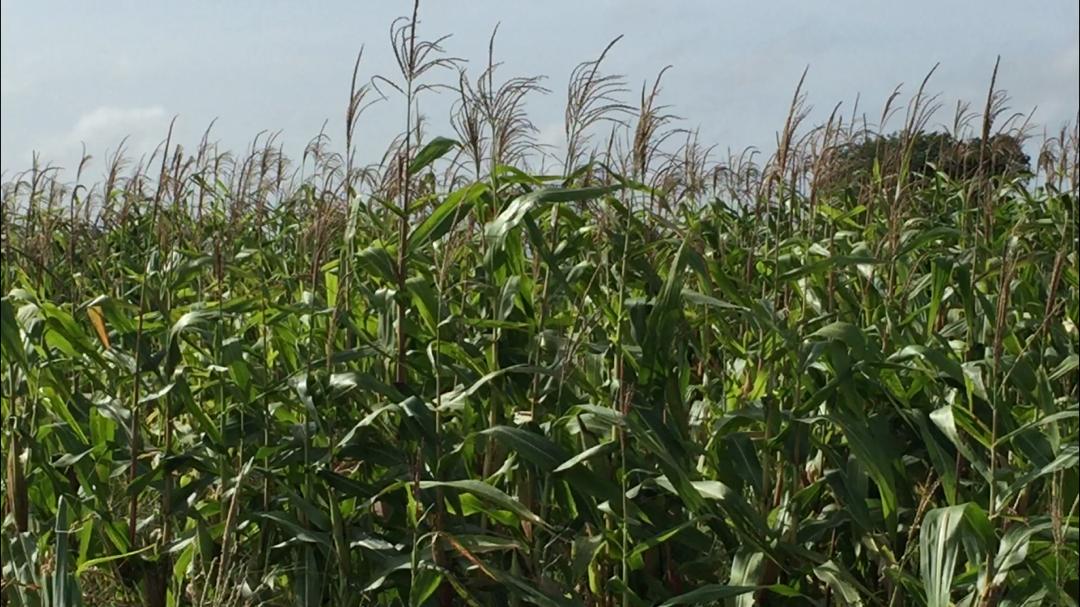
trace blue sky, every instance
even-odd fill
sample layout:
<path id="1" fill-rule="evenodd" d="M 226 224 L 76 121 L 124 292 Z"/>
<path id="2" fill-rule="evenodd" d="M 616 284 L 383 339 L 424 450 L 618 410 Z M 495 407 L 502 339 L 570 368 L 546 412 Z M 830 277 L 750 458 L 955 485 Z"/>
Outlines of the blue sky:
<path id="1" fill-rule="evenodd" d="M 1010 93 L 1012 109 L 1026 113 L 1038 106 L 1033 120 L 1053 131 L 1076 118 L 1080 102 L 1080 9 L 1076 0 L 908 2 L 849 1 L 663 2 L 632 0 L 520 2 L 426 0 L 421 7 L 421 35 L 453 34 L 444 46 L 478 71 L 486 60 L 487 39 L 497 22 L 496 57 L 504 63 L 502 76 L 544 74 L 551 94 L 530 99 L 530 114 L 544 142 L 559 142 L 567 76 L 576 63 L 595 57 L 611 38 L 624 34 L 606 64 L 610 71 L 624 74 L 635 91 L 668 63 L 661 99 L 684 119 L 680 126 L 700 128 L 702 139 L 728 149 L 772 145 L 800 73 L 809 65 L 805 90 L 819 120 L 839 101 L 849 113 L 858 94 L 861 109 L 873 119 L 896 84 L 910 93 L 934 63 L 942 63 L 928 86 L 947 106 L 935 123 L 948 124 L 955 99 L 967 99 L 980 107 L 996 55 L 1002 56 L 999 84 Z M 102 172 L 102 158 L 128 134 L 132 152 L 144 153 L 163 138 L 170 118 L 178 115 L 176 139 L 192 149 L 211 119 L 218 118 L 213 134 L 224 148 L 242 150 L 260 130 L 279 131 L 287 153 L 297 156 L 322 125 L 340 146 L 349 76 L 357 49 L 366 46 L 362 78 L 393 71 L 387 33 L 392 19 L 411 10 L 410 1 L 292 3 L 267 1 L 161 3 L 129 2 L 0 1 L 0 134 L 0 168 L 6 173 L 28 167 L 32 150 L 61 166 L 73 166 L 83 142 L 97 160 L 90 170 Z M 394 100 L 374 107 L 359 121 L 358 150 L 370 160 L 401 127 L 402 104 Z M 420 108 L 431 116 L 430 134 L 451 134 L 444 109 L 449 97 L 424 99 Z"/>

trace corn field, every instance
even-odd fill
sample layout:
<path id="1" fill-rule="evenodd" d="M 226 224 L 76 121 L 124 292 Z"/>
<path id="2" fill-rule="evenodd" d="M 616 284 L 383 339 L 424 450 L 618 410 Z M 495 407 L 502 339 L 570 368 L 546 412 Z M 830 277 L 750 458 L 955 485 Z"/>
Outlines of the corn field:
<path id="1" fill-rule="evenodd" d="M 718 157 L 661 104 L 660 77 L 637 92 L 602 62 L 613 46 L 573 70 L 566 96 L 564 149 L 540 147 L 524 104 L 548 91 L 539 77 L 502 78 L 494 59 L 477 76 L 418 31 L 416 12 L 391 30 L 399 74 L 368 78 L 359 57 L 339 129 L 320 133 L 294 161 L 267 135 L 239 155 L 218 150 L 209 131 L 192 153 L 167 136 L 152 156 L 134 162 L 117 150 L 100 177 L 37 165 L 4 184 L 2 238 L 3 604 L 14 606 L 130 605 L 473 606 L 815 605 L 915 606 L 1078 605 L 1078 509 L 1078 132 L 1073 126 L 1045 139 L 1028 176 L 1012 179 L 910 171 L 910 143 L 941 110 L 924 88 L 882 109 L 880 125 L 835 111 L 825 124 L 810 126 L 800 81 L 772 154 Z M 1028 134 L 992 81 L 979 110 L 958 109 L 954 128 L 987 142 L 998 133 Z M 402 132 L 377 163 L 360 165 L 354 154 L 368 104 L 400 104 Z M 901 144 L 866 171 L 845 170 L 841 150 L 878 132 L 896 122 Z M 449 120 L 432 122 L 418 103 L 435 94 L 456 99 Z M 996 150 L 983 144 L 977 159 L 988 163 Z"/>

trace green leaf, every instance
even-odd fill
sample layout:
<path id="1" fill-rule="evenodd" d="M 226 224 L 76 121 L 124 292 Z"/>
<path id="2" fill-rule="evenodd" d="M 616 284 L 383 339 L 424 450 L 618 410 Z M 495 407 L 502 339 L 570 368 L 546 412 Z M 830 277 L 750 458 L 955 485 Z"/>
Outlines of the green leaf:
<path id="1" fill-rule="evenodd" d="M 283 512 L 277 511 L 258 513 L 252 516 L 275 523 L 281 527 L 291 539 L 304 543 L 317 545 L 327 550 L 332 549 L 330 533 L 305 528 L 293 515 Z"/>
<path id="2" fill-rule="evenodd" d="M 896 455 L 889 450 L 890 441 L 882 433 L 882 427 L 877 424 L 868 424 L 866 420 L 859 420 L 847 413 L 839 411 L 828 416 L 842 429 L 852 454 L 865 466 L 870 476 L 878 487 L 881 496 L 882 512 L 890 533 L 894 533 L 898 505 L 896 489 L 897 483 L 893 464 L 896 460 Z"/>
<path id="3" fill-rule="evenodd" d="M 642 541 L 637 542 L 630 554 L 629 558 L 637 565 L 641 563 L 641 557 L 646 551 L 667 541 L 681 532 L 699 523 L 701 519 L 690 519 L 683 522 Z"/>
<path id="4" fill-rule="evenodd" d="M 966 503 L 961 505 L 939 508 L 928 511 L 923 520 L 920 532 L 920 571 L 927 598 L 927 607 L 952 607 L 951 595 L 959 548 L 964 541 L 984 545 L 992 540 L 993 532 L 984 512 L 974 503 Z"/>
<path id="5" fill-rule="evenodd" d="M 701 605 L 708 602 L 737 597 L 756 590 L 756 586 L 732 586 L 717 584 L 708 584 L 694 590 L 669 599 L 660 604 L 660 607 L 670 607 L 680 605 Z"/>
<path id="6" fill-rule="evenodd" d="M 58 504 L 58 510 L 55 522 L 55 560 L 52 578 L 52 604 L 56 607 L 77 607 L 81 605 L 81 593 L 72 572 L 71 547 L 69 536 L 70 531 L 68 527 L 69 509 L 65 496 L 60 496 Z"/>
<path id="7" fill-rule="evenodd" d="M 575 189 L 539 189 L 520 196 L 509 203 L 505 209 L 491 222 L 485 228 L 485 236 L 490 243 L 501 245 L 507 234 L 522 221 L 523 217 L 527 214 L 536 206 L 543 203 L 584 201 L 617 191 L 622 186 L 604 186 Z"/>
<path id="8" fill-rule="evenodd" d="M 780 276 L 780 281 L 791 281 L 809 275 L 818 273 L 824 270 L 846 267 L 856 265 L 871 265 L 884 263 L 876 258 L 865 256 L 834 256 L 828 258 L 807 264 L 803 264 L 796 268 L 788 271 Z"/>
<path id="9" fill-rule="evenodd" d="M 1029 549 L 1031 537 L 1037 533 L 1043 532 L 1052 528 L 1052 524 L 1048 522 L 1034 525 L 1016 524 L 1012 526 L 1005 532 L 994 560 L 994 577 L 992 581 L 992 586 L 1001 586 L 1006 582 L 1009 572 L 1015 567 L 1025 561 Z"/>
<path id="10" fill-rule="evenodd" d="M 13 360 L 22 369 L 27 369 L 27 360 L 20 332 L 20 328 L 15 316 L 14 307 L 8 297 L 2 297 L 0 301 L 0 339 L 4 361 Z"/>
<path id="11" fill-rule="evenodd" d="M 932 269 L 932 290 L 925 329 L 925 335 L 930 336 L 934 334 L 941 305 L 946 286 L 952 275 L 952 264 L 950 259 L 941 257 L 934 259 Z"/>
<path id="12" fill-rule="evenodd" d="M 409 602 L 410 607 L 420 607 L 438 590 L 443 578 L 442 572 L 439 569 L 421 562 L 413 571 L 412 584 L 410 585 Z"/>
<path id="13" fill-rule="evenodd" d="M 552 595 L 537 588 L 534 582 L 525 580 L 516 575 L 491 567 L 486 567 L 485 571 L 514 595 L 523 597 L 533 604 L 542 607 L 578 607 L 582 604 L 580 600 Z"/>
<path id="14" fill-rule="evenodd" d="M 618 445 L 616 441 L 607 441 L 592 446 L 566 460 L 551 471 L 555 473 L 566 471 L 591 458 L 599 455 L 603 455 L 614 451 Z"/>
<path id="15" fill-rule="evenodd" d="M 427 166 L 453 149 L 461 144 L 455 140 L 443 137 L 436 137 L 430 141 L 418 152 L 409 165 L 409 174 L 414 176 Z"/>
<path id="16" fill-rule="evenodd" d="M 605 543 L 605 539 L 603 535 L 599 535 L 587 536 L 583 535 L 578 537 L 573 540 L 571 555 L 571 570 L 575 579 L 581 579 L 586 573 L 589 566 Z"/>
<path id="17" fill-rule="evenodd" d="M 544 472 L 553 472 L 566 458 L 565 453 L 554 443 L 545 437 L 521 428 L 506 426 L 496 426 L 483 430 L 480 434 L 491 436 L 519 454 Z"/>
<path id="18" fill-rule="evenodd" d="M 430 242 L 436 241 L 450 231 L 457 222 L 468 215 L 477 198 L 489 189 L 485 183 L 476 183 L 454 191 L 439 205 L 410 233 L 408 246 L 410 251 L 419 250 Z"/>
<path id="19" fill-rule="evenodd" d="M 819 337 L 840 342 L 848 346 L 852 354 L 858 358 L 862 358 L 866 350 L 866 341 L 864 335 L 854 324 L 838 321 L 830 324 L 812 333 L 810 337 Z"/>
<path id="20" fill-rule="evenodd" d="M 1064 445 L 1053 460 L 1045 465 L 1037 467 L 1020 476 L 1004 491 L 999 494 L 996 499 L 996 507 L 1001 507 L 1020 492 L 1024 488 L 1040 478 L 1061 470 L 1075 469 L 1080 463 L 1080 446 L 1074 445 Z"/>
<path id="21" fill-rule="evenodd" d="M 99 565 L 114 561 L 127 559 L 149 551 L 156 547 L 153 545 L 148 545 L 136 550 L 90 559 L 83 562 L 79 565 L 75 573 L 79 575 Z"/>
<path id="22" fill-rule="evenodd" d="M 1053 371 L 1049 376 L 1049 381 L 1055 381 L 1075 370 L 1080 366 L 1080 355 L 1073 353 L 1066 357 Z"/>
<path id="23" fill-rule="evenodd" d="M 492 485 L 478 480 L 467 479 L 451 481 L 421 481 L 419 486 L 423 489 L 437 487 L 447 487 L 468 492 L 496 507 L 512 512 L 520 518 L 536 524 L 548 526 L 543 520 L 518 501 Z"/>
<path id="24" fill-rule="evenodd" d="M 862 594 L 870 594 L 868 590 L 863 587 L 845 570 L 833 560 L 830 560 L 813 568 L 814 575 L 827 584 L 834 592 L 834 596 L 837 600 L 837 604 L 845 606 L 860 607 L 864 604 L 861 597 Z"/>
<path id="25" fill-rule="evenodd" d="M 727 583 L 733 586 L 753 586 L 760 579 L 765 557 L 762 552 L 754 550 L 751 546 L 743 545 L 736 551 L 731 567 L 731 576 Z M 735 607 L 753 607 L 755 602 L 753 595 L 745 594 L 736 597 L 734 603 Z"/>
<path id="26" fill-rule="evenodd" d="M 552 373 L 549 369 L 523 364 L 519 364 L 491 371 L 477 380 L 466 389 L 454 391 L 444 395 L 442 399 L 442 407 L 452 409 L 461 406 L 466 400 L 474 395 L 484 386 L 493 380 L 509 374 L 533 374 L 548 375 Z"/>

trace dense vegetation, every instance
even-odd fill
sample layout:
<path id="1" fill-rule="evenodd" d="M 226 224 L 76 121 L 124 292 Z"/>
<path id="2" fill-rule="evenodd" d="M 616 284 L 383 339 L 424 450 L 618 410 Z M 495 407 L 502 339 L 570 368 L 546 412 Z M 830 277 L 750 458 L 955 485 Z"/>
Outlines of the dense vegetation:
<path id="1" fill-rule="evenodd" d="M 4 605 L 889 605 L 1076 605 L 1078 589 L 1078 364 L 1077 131 L 1047 140 L 1027 180 L 994 172 L 985 146 L 963 176 L 912 165 L 913 149 L 935 104 L 920 90 L 909 102 L 896 143 L 845 188 L 822 185 L 851 144 L 876 135 L 837 115 L 819 128 L 804 129 L 802 96 L 797 92 L 774 154 L 759 166 L 738 158 L 715 163 L 693 134 L 676 130 L 649 86 L 635 108 L 623 103 L 624 83 L 593 60 L 574 69 L 567 95 L 566 150 L 538 150 L 522 103 L 542 91 L 538 79 L 461 76 L 452 93 L 460 98 L 443 138 L 425 136 L 415 100 L 457 65 L 415 34 L 415 16 L 393 29 L 401 74 L 372 82 L 403 99 L 408 122 L 379 165 L 357 167 L 352 152 L 363 107 L 377 92 L 353 78 L 341 151 L 321 135 L 294 166 L 264 137 L 242 158 L 220 153 L 207 138 L 192 156 L 168 138 L 153 157 L 128 169 L 118 153 L 101 183 L 76 187 L 38 166 L 4 186 L 2 231 L 3 599 Z M 991 87 L 976 140 L 1018 136 L 1000 116 L 1002 96 Z"/>
<path id="2" fill-rule="evenodd" d="M 849 182 L 853 176 L 861 176 L 864 180 L 873 177 L 875 161 L 879 164 L 878 171 L 893 175 L 902 167 L 896 166 L 881 166 L 881 160 L 899 162 L 905 158 L 904 148 L 909 146 L 907 171 L 917 175 L 933 175 L 940 172 L 955 180 L 969 180 L 978 177 L 995 177 L 1009 180 L 1031 176 L 1030 157 L 1024 152 L 1022 139 L 1014 134 L 996 134 L 983 143 L 982 139 L 958 140 L 951 133 L 918 131 L 909 136 L 902 133 L 894 133 L 887 136 L 873 136 L 854 141 L 841 148 L 836 164 L 838 176 L 847 177 L 841 183 Z"/>

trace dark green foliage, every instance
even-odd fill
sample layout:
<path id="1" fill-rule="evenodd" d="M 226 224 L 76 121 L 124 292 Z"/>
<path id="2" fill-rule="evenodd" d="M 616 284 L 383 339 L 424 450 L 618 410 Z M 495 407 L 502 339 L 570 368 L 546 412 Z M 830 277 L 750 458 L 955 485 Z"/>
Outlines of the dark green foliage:
<path id="1" fill-rule="evenodd" d="M 996 134 L 988 138 L 985 145 L 981 138 L 957 139 L 945 132 L 926 132 L 920 131 L 909 137 L 897 133 L 881 136 L 871 136 L 842 146 L 834 169 L 840 174 L 857 181 L 870 180 L 876 163 L 882 175 L 895 175 L 900 171 L 904 157 L 909 154 L 908 168 L 911 173 L 930 177 L 939 172 L 955 180 L 970 180 L 977 177 L 1008 179 L 1031 176 L 1032 170 L 1030 158 L 1023 150 L 1023 143 L 1017 136 L 1010 134 Z"/>
<path id="2" fill-rule="evenodd" d="M 557 175 L 529 168 L 529 127 L 520 103 L 535 79 L 463 88 L 453 122 L 465 142 L 409 132 L 377 167 L 354 168 L 320 138 L 296 168 L 269 142 L 242 159 L 166 144 L 153 175 L 113 167 L 100 186 L 71 188 L 36 170 L 3 192 L 0 384 L 4 446 L 3 597 L 4 605 L 393 606 L 837 605 L 902 606 L 1077 604 L 1080 317 L 1074 135 L 1047 145 L 1038 179 L 1006 182 L 1024 157 L 1004 138 L 984 171 L 970 162 L 978 146 L 935 135 L 916 139 L 908 172 L 938 161 L 949 170 L 932 180 L 902 172 L 838 191 L 805 173 L 826 168 L 842 137 L 828 128 L 795 138 L 764 167 L 713 165 L 694 139 L 666 154 L 651 98 L 644 99 L 636 125 L 618 126 L 587 154 L 587 130 L 627 110 L 615 101 L 622 83 L 589 62 L 576 69 L 567 130 L 576 134 Z M 437 56 L 439 48 L 411 39 L 415 18 L 396 32 L 394 43 Z M 866 143 L 850 147 L 845 162 L 868 162 Z M 409 83 L 426 70 L 404 61 Z M 352 91 L 347 133 L 358 125 Z"/>

